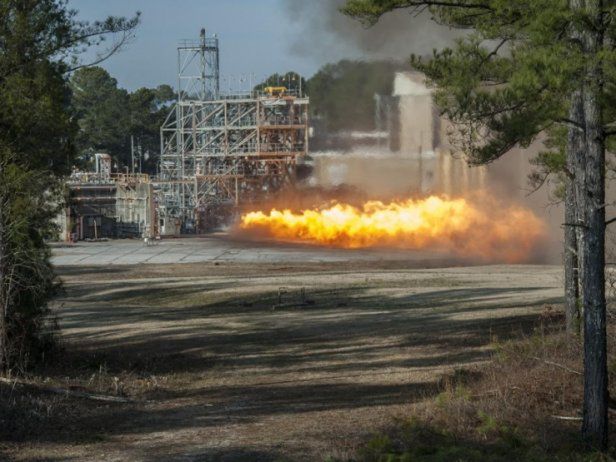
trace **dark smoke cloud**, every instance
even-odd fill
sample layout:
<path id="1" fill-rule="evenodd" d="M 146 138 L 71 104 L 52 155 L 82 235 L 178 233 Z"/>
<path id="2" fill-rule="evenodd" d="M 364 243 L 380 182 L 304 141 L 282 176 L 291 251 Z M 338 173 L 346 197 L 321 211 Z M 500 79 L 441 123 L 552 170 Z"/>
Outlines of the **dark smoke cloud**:
<path id="1" fill-rule="evenodd" d="M 292 45 L 294 52 L 313 57 L 317 57 L 324 61 L 336 61 L 343 58 L 384 59 L 406 60 L 412 53 L 420 55 L 430 54 L 434 48 L 438 49 L 451 44 L 461 33 L 436 24 L 427 10 L 416 15 L 407 10 L 398 10 L 384 15 L 375 26 L 367 28 L 357 21 L 342 14 L 338 9 L 346 2 L 343 0 L 281 0 L 285 8 L 294 31 L 295 41 Z"/>

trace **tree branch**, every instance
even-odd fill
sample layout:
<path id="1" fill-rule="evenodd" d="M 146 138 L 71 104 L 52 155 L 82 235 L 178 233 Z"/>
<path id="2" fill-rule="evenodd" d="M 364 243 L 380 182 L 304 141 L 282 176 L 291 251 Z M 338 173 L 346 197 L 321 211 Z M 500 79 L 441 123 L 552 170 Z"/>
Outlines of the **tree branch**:
<path id="1" fill-rule="evenodd" d="M 490 4 L 485 2 L 469 3 L 469 2 L 437 0 L 418 1 L 414 0 L 399 0 L 386 6 L 381 6 L 379 11 L 370 11 L 362 10 L 361 0 L 359 2 L 351 0 L 339 10 L 347 15 L 358 19 L 370 25 L 374 25 L 382 15 L 388 12 L 401 9 L 405 9 L 413 7 L 446 7 L 473 10 L 485 10 L 490 12 L 495 11 Z M 354 9 L 358 6 L 359 10 Z"/>
<path id="2" fill-rule="evenodd" d="M 580 223 L 562 223 L 561 227 L 562 226 L 566 226 L 583 228 L 587 229 L 588 227 L 587 225 Z"/>
<path id="3" fill-rule="evenodd" d="M 87 67 L 95 66 L 106 60 L 119 51 L 124 45 L 128 43 L 130 39 L 130 35 L 125 32 L 121 40 L 119 41 L 102 55 L 99 55 L 95 60 L 91 62 L 86 64 L 82 64 L 72 67 L 67 70 L 67 73 L 70 73 L 82 68 Z"/>

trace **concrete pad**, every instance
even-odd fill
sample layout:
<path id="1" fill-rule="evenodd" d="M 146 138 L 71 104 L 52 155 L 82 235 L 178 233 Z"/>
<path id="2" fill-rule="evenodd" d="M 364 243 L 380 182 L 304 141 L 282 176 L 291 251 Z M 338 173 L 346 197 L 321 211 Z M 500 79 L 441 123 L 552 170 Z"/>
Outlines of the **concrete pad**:
<path id="1" fill-rule="evenodd" d="M 404 260 L 433 261 L 443 260 L 451 257 L 443 253 L 431 251 L 371 250 L 361 249 L 351 250 L 285 243 L 265 242 L 250 242 L 234 240 L 223 234 L 200 237 L 163 240 L 155 245 L 147 246 L 140 240 L 123 240 L 99 242 L 81 242 L 70 245 L 52 244 L 52 263 L 57 266 L 79 266 L 153 264 L 193 263 L 206 262 L 269 263 L 286 262 L 339 262 L 375 260 L 394 261 Z"/>

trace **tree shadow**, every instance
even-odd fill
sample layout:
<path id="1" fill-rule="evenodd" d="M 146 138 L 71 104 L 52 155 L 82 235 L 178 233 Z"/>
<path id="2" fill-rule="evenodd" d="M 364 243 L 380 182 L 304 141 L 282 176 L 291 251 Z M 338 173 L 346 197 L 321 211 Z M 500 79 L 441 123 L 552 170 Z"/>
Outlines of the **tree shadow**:
<path id="1" fill-rule="evenodd" d="M 59 441 L 78 444 L 82 441 L 108 440 L 117 435 L 140 435 L 191 429 L 210 429 L 241 425 L 254 425 L 279 416 L 292 415 L 298 417 L 324 412 L 342 412 L 407 405 L 441 392 L 439 377 L 445 370 L 489 360 L 493 338 L 505 339 L 527 334 L 537 325 L 541 305 L 558 303 L 560 299 L 542 294 L 550 287 L 439 288 L 402 295 L 398 292 L 374 295 L 379 283 L 312 289 L 303 295 L 293 286 L 281 305 L 277 289 L 270 287 L 261 293 L 245 295 L 234 290 L 233 283 L 221 281 L 195 285 L 136 287 L 122 287 L 111 296 L 97 297 L 81 287 L 71 288 L 61 322 L 70 331 L 63 359 L 37 372 L 41 375 L 58 379 L 70 375 L 86 378 L 104 366 L 110 375 L 181 377 L 178 381 L 139 394 L 137 403 L 98 406 L 83 400 L 70 399 L 65 403 L 87 412 L 61 414 L 55 418 L 54 431 L 21 435 L 22 441 Z M 174 453 L 169 447 L 163 460 L 196 450 L 193 460 L 273 460 L 277 453 L 253 448 L 196 449 L 189 445 Z M 144 297 L 154 303 L 143 303 Z"/>

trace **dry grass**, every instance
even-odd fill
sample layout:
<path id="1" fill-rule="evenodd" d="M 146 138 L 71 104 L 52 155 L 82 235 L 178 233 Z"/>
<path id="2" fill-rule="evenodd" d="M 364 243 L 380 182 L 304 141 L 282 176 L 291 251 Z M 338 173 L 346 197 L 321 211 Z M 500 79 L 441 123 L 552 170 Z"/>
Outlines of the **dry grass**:
<path id="1" fill-rule="evenodd" d="M 342 460 L 353 458 L 358 446 L 398 414 L 408 415 L 414 404 L 440 396 L 444 406 L 478 380 L 474 371 L 438 381 L 444 371 L 488 360 L 496 332 L 502 340 L 526 333 L 543 308 L 561 295 L 559 274 L 554 268 L 516 267 L 463 268 L 437 270 L 389 269 L 386 261 L 349 267 L 337 264 L 291 265 L 177 265 L 65 270 L 66 296 L 58 302 L 65 350 L 62 356 L 24 377 L 37 385 L 29 389 L 0 385 L 0 441 L 5 441 L 5 453 L 16 460 L 197 460 L 314 461 L 333 453 Z M 45 385 L 132 398 L 132 403 L 105 403 L 43 392 Z M 437 418 L 438 406 L 425 406 L 426 417 Z M 302 288 L 311 304 L 300 304 Z M 287 289 L 281 304 L 278 296 L 281 287 Z"/>
<path id="2" fill-rule="evenodd" d="M 442 378 L 442 391 L 436 398 L 417 405 L 409 418 L 397 420 L 390 429 L 376 436 L 351 457 L 331 460 L 360 460 L 365 462 L 426 461 L 511 461 L 567 461 L 614 460 L 616 433 L 613 425 L 610 431 L 611 447 L 607 454 L 586 452 L 579 436 L 583 389 L 581 340 L 569 338 L 559 327 L 563 324 L 552 310 L 548 309 L 534 333 L 524 338 L 502 342 L 495 339 L 494 361 L 488 364 L 458 371 Z M 609 325 L 610 336 L 609 377 L 613 397 L 616 374 L 616 359 L 614 340 L 616 336 L 616 323 Z"/>
<path id="3" fill-rule="evenodd" d="M 5 450 L 17 443 L 30 441 L 33 435 L 37 435 L 44 440 L 56 442 L 93 442 L 103 440 L 105 432 L 114 424 L 113 409 L 124 410 L 138 408 L 139 399 L 149 392 L 153 392 L 157 387 L 156 378 L 142 372 L 138 373 L 127 369 L 120 371 L 109 367 L 105 358 L 99 355 L 76 356 L 67 351 L 59 352 L 61 355 L 50 359 L 46 365 L 35 368 L 28 374 L 14 379 L 13 383 L 0 383 L 0 442 L 6 442 Z M 134 403 L 123 404 L 105 402 L 74 396 L 80 393 L 117 397 L 127 397 L 136 398 Z M 67 393 L 59 393 L 63 389 Z"/>

